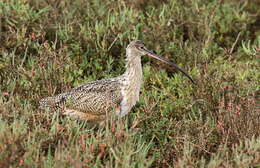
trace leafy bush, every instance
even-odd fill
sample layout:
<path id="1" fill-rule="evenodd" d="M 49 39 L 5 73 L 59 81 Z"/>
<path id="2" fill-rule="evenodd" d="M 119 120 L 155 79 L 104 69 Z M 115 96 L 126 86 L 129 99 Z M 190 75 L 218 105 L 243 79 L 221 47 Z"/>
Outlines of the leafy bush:
<path id="1" fill-rule="evenodd" d="M 166 0 L 162 1 L 126 0 L 116 1 L 102 0 L 68 0 L 60 1 L 38 0 L 1 0 L 0 5 L 0 115 L 0 167 L 144 167 L 258 167 L 260 162 L 259 82 L 259 53 L 260 49 L 259 4 L 258 0 L 244 1 L 233 0 L 227 1 L 207 0 Z M 144 81 L 140 101 L 128 116 L 122 119 L 116 119 L 98 128 L 90 126 L 89 123 L 64 118 L 52 112 L 43 112 L 38 109 L 38 102 L 41 98 L 67 91 L 71 88 L 90 81 L 117 76 L 124 72 L 124 58 L 126 45 L 133 39 L 143 40 L 147 47 L 178 64 L 189 72 L 198 83 L 195 87 L 185 77 L 157 61 L 143 58 Z"/>

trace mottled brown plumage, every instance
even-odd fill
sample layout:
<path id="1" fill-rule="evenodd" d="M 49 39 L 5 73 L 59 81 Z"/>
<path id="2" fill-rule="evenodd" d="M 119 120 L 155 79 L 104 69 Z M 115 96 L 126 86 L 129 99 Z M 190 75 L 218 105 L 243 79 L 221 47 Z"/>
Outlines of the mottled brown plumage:
<path id="1" fill-rule="evenodd" d="M 141 88 L 142 77 L 141 56 L 146 54 L 157 59 L 166 63 L 176 68 L 182 72 L 194 83 L 191 77 L 185 72 L 174 64 L 170 62 L 164 58 L 158 56 L 153 53 L 145 48 L 143 44 L 140 40 L 136 40 L 131 42 L 128 46 L 126 50 L 126 70 L 124 74 L 120 76 L 115 78 L 105 79 L 88 83 L 77 87 L 65 93 L 62 93 L 52 97 L 43 98 L 40 102 L 40 108 L 44 109 L 49 107 L 65 115 L 89 121 L 98 122 L 102 121 L 111 115 L 115 114 L 121 117 L 127 114 L 136 103 L 139 99 L 140 88 Z"/>
<path id="2" fill-rule="evenodd" d="M 59 94 L 55 96 L 45 98 L 40 101 L 40 108 L 49 107 L 59 111 L 63 113 L 61 114 L 68 115 L 78 117 L 87 120 L 93 121 L 97 121 L 101 119 L 102 120 L 107 113 L 112 110 L 116 110 L 119 106 L 122 99 L 119 80 L 116 78 L 110 78 L 112 79 L 107 79 L 91 82 L 80 86 L 73 89 L 68 92 Z"/>

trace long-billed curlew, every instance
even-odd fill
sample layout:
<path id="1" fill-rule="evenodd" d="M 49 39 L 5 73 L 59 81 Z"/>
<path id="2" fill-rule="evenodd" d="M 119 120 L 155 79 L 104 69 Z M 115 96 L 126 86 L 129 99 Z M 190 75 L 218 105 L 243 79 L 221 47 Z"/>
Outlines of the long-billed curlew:
<path id="1" fill-rule="evenodd" d="M 95 81 L 79 86 L 67 92 L 59 94 L 55 96 L 45 98 L 40 101 L 40 108 L 43 109 L 48 107 L 60 110 L 62 114 L 82 119 L 93 122 L 98 122 L 103 120 L 112 114 L 116 114 L 116 115 L 121 117 L 126 115 L 136 103 L 139 99 L 140 90 L 142 78 L 141 56 L 146 55 L 157 59 L 170 65 L 174 67 L 180 71 L 185 75 L 194 83 L 193 79 L 184 71 L 176 65 L 172 63 L 168 60 L 159 56 L 148 50 L 140 40 L 135 40 L 130 43 L 127 47 L 126 52 L 126 69 L 125 73 L 120 76 L 113 78 L 106 79 Z"/>

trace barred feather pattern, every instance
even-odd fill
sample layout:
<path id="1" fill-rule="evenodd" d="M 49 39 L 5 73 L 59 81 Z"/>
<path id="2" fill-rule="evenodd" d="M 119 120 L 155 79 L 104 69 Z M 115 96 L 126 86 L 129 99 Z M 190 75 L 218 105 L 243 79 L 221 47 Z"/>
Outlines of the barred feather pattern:
<path id="1" fill-rule="evenodd" d="M 99 116 L 105 115 L 110 112 L 114 109 L 118 108 L 122 99 L 122 97 L 119 80 L 118 78 L 112 78 L 108 79 L 105 79 L 88 83 L 77 87 L 68 92 L 59 94 L 55 96 L 45 98 L 40 101 L 40 109 L 44 109 L 48 107 L 56 109 L 62 109 L 65 114 L 69 115 L 68 112 L 74 112 L 82 113 Z"/>

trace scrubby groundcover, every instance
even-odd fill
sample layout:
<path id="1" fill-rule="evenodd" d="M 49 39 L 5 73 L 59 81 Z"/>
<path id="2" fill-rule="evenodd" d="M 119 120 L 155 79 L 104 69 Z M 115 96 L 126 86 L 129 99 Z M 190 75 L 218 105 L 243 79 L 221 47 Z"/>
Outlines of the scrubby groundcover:
<path id="1" fill-rule="evenodd" d="M 148 0 L 62 0 L 58 1 L 46 0 L 0 0 L 0 7 L 0 167 L 131 167 L 260 167 L 260 135 L 259 88 L 260 16 L 259 12 L 260 4 L 258 0 Z M 197 82 L 196 86 L 182 75 L 164 64 L 146 57 L 142 58 L 144 77 L 140 101 L 128 116 L 122 119 L 108 122 L 104 127 L 94 128 L 87 123 L 59 116 L 55 113 L 37 110 L 38 102 L 41 98 L 59 93 L 89 81 L 116 76 L 124 72 L 124 58 L 126 45 L 133 39 L 143 40 L 147 47 L 156 51 L 158 55 L 168 58 L 190 73 Z"/>

